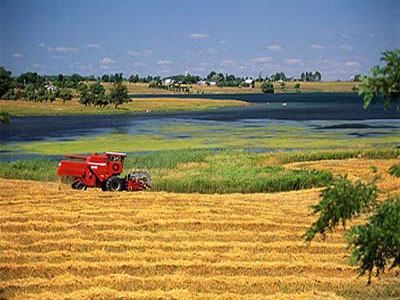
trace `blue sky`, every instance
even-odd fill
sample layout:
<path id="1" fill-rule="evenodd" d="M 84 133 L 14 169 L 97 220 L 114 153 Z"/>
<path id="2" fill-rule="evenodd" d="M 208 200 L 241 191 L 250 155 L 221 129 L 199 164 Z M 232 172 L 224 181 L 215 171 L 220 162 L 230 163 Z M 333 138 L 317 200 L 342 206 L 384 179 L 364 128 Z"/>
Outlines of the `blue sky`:
<path id="1" fill-rule="evenodd" d="M 95 74 L 122 72 L 126 75 L 134 73 L 166 76 L 187 71 L 193 74 L 206 75 L 212 70 L 246 76 L 257 76 L 261 71 L 263 76 L 282 71 L 289 75 L 298 77 L 302 71 L 321 71 L 324 80 L 348 79 L 356 73 L 367 73 L 371 66 L 378 64 L 381 52 L 389 49 L 400 48 L 400 0 L 295 0 L 269 1 L 205 0 L 201 1 L 181 0 L 112 1 L 42 0 L 1 0 L 0 5 L 0 64 L 16 74 L 28 71 L 34 71 L 44 74 L 70 73 Z"/>

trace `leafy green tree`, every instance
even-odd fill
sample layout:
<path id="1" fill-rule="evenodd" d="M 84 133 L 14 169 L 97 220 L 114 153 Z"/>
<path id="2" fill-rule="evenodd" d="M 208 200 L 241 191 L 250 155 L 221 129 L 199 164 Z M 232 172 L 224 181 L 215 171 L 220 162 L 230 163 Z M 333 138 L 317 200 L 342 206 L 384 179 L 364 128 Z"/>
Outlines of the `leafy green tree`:
<path id="1" fill-rule="evenodd" d="M 46 89 L 44 87 L 40 87 L 36 92 L 37 96 L 37 100 L 41 102 L 43 101 L 47 102 L 48 98 L 48 95 Z"/>
<path id="2" fill-rule="evenodd" d="M 32 84 L 35 88 L 39 88 L 39 87 L 44 85 L 45 79 L 45 78 L 39 75 L 35 72 L 29 72 L 21 74 L 16 80 L 19 83 L 24 86 L 29 85 L 27 84 Z"/>
<path id="3" fill-rule="evenodd" d="M 79 87 L 80 98 L 79 102 L 84 105 L 86 106 L 90 106 L 90 105 L 93 101 L 91 96 L 89 90 L 88 86 L 85 84 L 80 84 Z"/>
<path id="4" fill-rule="evenodd" d="M 75 74 L 75 73 L 71 75 L 70 80 L 72 84 L 72 87 L 76 89 L 78 86 L 80 81 L 84 80 L 83 79 L 79 74 Z"/>
<path id="5" fill-rule="evenodd" d="M 114 83 L 110 90 L 110 94 L 109 96 L 110 102 L 114 104 L 115 108 L 124 103 L 128 102 L 129 98 L 127 86 L 122 84 L 123 83 L 119 81 Z"/>
<path id="6" fill-rule="evenodd" d="M 102 74 L 101 81 L 104 82 L 109 82 L 110 80 L 110 76 L 106 74 L 104 74 L 103 76 Z"/>
<path id="7" fill-rule="evenodd" d="M 56 93 L 50 90 L 48 91 L 47 92 L 47 96 L 48 102 L 49 100 L 51 104 L 52 103 L 56 100 Z"/>
<path id="8" fill-rule="evenodd" d="M 29 85 L 28 83 L 25 89 L 26 92 L 25 93 L 27 100 L 32 101 L 36 101 L 37 97 L 36 90 L 34 84 L 30 83 Z"/>
<path id="9" fill-rule="evenodd" d="M 294 87 L 296 91 L 296 92 L 300 92 L 301 87 L 300 83 L 296 83 L 294 86 Z"/>
<path id="10" fill-rule="evenodd" d="M 362 75 L 360 74 L 356 74 L 353 79 L 354 82 L 360 82 L 362 79 Z"/>
<path id="11" fill-rule="evenodd" d="M 392 104 L 397 103 L 397 109 L 400 110 L 400 86 L 400 49 L 396 49 L 396 50 L 384 52 L 381 59 L 386 65 L 382 67 L 378 66 L 372 68 L 371 71 L 372 75 L 369 77 L 363 77 L 359 87 L 359 94 L 363 97 L 364 103 L 364 107 L 367 108 L 375 99 L 383 99 L 384 107 L 389 108 Z"/>
<path id="12" fill-rule="evenodd" d="M 66 101 L 70 101 L 71 100 L 73 95 L 72 96 L 72 91 L 69 89 L 68 89 L 65 88 L 60 91 L 60 96 L 61 100 L 62 98 L 64 105 Z"/>
<path id="13" fill-rule="evenodd" d="M 1 98 L 1 99 L 6 100 L 18 100 L 16 93 L 14 89 L 9 89 Z"/>
<path id="14" fill-rule="evenodd" d="M 134 75 L 130 75 L 129 80 L 129 82 L 134 83 L 140 82 L 139 81 L 140 79 L 138 74 Z"/>
<path id="15" fill-rule="evenodd" d="M 324 189 L 321 194 L 321 201 L 316 205 L 312 206 L 313 214 L 319 214 L 319 218 L 312 225 L 310 229 L 306 232 L 305 237 L 306 241 L 311 241 L 318 233 L 324 236 L 328 229 L 331 233 L 340 223 L 344 228 L 347 221 L 369 210 L 375 205 L 378 194 L 377 186 L 373 185 L 370 186 L 358 181 L 354 184 L 345 177 L 339 177 L 332 185 Z"/>
<path id="16" fill-rule="evenodd" d="M 217 75 L 215 71 L 211 71 L 207 76 L 207 80 L 210 81 L 211 81 L 213 77 Z"/>
<path id="17" fill-rule="evenodd" d="M 108 105 L 108 101 L 109 102 L 105 94 L 105 89 L 101 83 L 99 82 L 95 82 L 89 86 L 89 95 L 91 102 L 92 103 L 96 106 L 104 107 L 104 106 Z"/>
<path id="18" fill-rule="evenodd" d="M 318 82 L 321 81 L 322 76 L 320 72 L 318 71 L 316 71 L 314 75 L 314 81 Z"/>
<path id="19" fill-rule="evenodd" d="M 266 81 L 261 84 L 261 89 L 263 93 L 274 93 L 274 90 L 273 83 L 268 81 Z"/>
<path id="20" fill-rule="evenodd" d="M 318 233 L 325 237 L 326 231 L 332 232 L 335 228 L 341 224 L 345 227 L 346 222 L 361 215 L 372 212 L 366 224 L 354 226 L 350 228 L 346 235 L 349 246 L 352 247 L 351 264 L 359 264 L 359 274 L 363 275 L 368 271 L 368 284 L 370 284 L 372 272 L 376 270 L 377 277 L 388 268 L 392 269 L 400 266 L 400 196 L 388 199 L 379 205 L 377 201 L 378 191 L 375 184 L 368 185 L 358 181 L 354 184 L 345 177 L 339 177 L 331 187 L 327 187 L 322 193 L 320 203 L 312 207 L 314 214 L 319 214 L 319 218 L 313 223 L 311 227 L 304 236 L 307 241 L 311 241 Z"/>
<path id="21" fill-rule="evenodd" d="M 377 277 L 387 268 L 392 269 L 400 266 L 400 195 L 395 198 L 389 198 L 377 208 L 372 216 L 368 220 L 367 224 L 354 226 L 347 235 L 348 244 L 353 248 L 351 259 L 352 264 L 360 263 L 360 274 L 362 275 L 368 272 L 368 284 L 371 284 L 371 274 L 375 268 Z"/>
<path id="22" fill-rule="evenodd" d="M 0 67 L 0 98 L 3 98 L 3 95 L 7 93 L 12 87 L 13 89 L 13 78 L 11 77 L 12 73 L 11 72 L 6 70 L 4 67 Z"/>

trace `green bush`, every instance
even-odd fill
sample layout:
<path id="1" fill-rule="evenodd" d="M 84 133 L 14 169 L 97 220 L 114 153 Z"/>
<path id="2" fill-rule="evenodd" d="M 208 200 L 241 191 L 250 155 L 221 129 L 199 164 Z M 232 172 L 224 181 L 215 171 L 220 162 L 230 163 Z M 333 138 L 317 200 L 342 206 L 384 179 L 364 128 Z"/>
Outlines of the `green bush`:
<path id="1" fill-rule="evenodd" d="M 7 112 L 0 112 L 0 123 L 10 123 L 11 117 L 11 115 Z"/>
<path id="2" fill-rule="evenodd" d="M 390 174 L 395 177 L 400 177 L 400 164 L 394 164 L 396 165 L 392 165 L 389 170 Z"/>
<path id="3" fill-rule="evenodd" d="M 274 93 L 274 88 L 272 82 L 266 81 L 262 83 L 261 88 L 262 92 L 265 93 Z"/>

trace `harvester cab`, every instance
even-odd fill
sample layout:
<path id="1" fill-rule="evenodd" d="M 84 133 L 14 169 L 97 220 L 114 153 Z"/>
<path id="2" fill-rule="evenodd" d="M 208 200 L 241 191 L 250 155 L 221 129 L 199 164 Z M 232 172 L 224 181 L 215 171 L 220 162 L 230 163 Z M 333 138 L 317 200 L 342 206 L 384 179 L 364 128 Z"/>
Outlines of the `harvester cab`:
<path id="1" fill-rule="evenodd" d="M 69 155 L 65 156 L 70 160 L 60 160 L 56 175 L 63 177 L 72 177 L 74 180 L 71 188 L 85 190 L 89 187 L 99 187 L 106 191 L 120 191 L 124 190 L 133 191 L 139 191 L 151 187 L 151 178 L 148 172 L 142 171 L 136 171 L 129 173 L 124 177 L 119 177 L 123 172 L 123 168 L 124 162 L 127 156 L 126 153 L 112 152 L 106 152 L 102 154 L 95 153 L 89 156 L 73 155 Z"/>

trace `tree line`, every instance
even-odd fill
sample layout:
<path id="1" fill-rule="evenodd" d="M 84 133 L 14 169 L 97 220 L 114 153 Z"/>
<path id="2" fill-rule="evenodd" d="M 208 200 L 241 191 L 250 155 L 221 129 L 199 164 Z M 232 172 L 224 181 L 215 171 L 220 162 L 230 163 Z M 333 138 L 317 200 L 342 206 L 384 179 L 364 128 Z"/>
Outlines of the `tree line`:
<path id="1" fill-rule="evenodd" d="M 115 106 L 115 108 L 129 100 L 128 89 L 122 82 L 122 73 L 117 74 L 107 77 L 105 82 L 114 82 L 107 93 L 101 82 L 92 77 L 85 77 L 78 74 L 66 75 L 61 74 L 52 76 L 42 76 L 34 72 L 30 72 L 24 73 L 19 76 L 13 77 L 11 72 L 0 66 L 0 98 L 8 100 L 23 100 L 37 102 L 53 102 L 59 98 L 64 103 L 72 99 L 75 93 L 79 96 L 79 102 L 86 106 L 104 107 L 110 104 Z"/>

